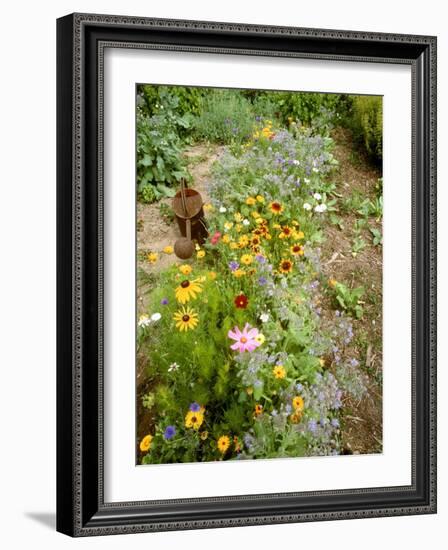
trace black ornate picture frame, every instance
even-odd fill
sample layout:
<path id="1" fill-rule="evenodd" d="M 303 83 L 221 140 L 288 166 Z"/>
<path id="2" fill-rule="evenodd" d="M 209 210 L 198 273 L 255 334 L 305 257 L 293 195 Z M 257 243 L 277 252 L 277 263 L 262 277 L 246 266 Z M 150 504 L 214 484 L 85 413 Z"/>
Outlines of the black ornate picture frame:
<path id="1" fill-rule="evenodd" d="M 82 536 L 294 522 L 436 513 L 436 37 L 189 21 L 182 21 L 74 13 L 57 21 L 57 232 L 58 351 L 57 357 L 57 530 L 71 536 Z M 175 51 L 206 52 L 333 60 L 407 64 L 412 68 L 412 437 L 412 484 L 408 486 L 287 493 L 153 501 L 149 493 L 147 501 L 110 503 L 104 501 L 103 470 L 103 176 L 103 50 L 110 46 L 124 48 L 149 48 Z"/>

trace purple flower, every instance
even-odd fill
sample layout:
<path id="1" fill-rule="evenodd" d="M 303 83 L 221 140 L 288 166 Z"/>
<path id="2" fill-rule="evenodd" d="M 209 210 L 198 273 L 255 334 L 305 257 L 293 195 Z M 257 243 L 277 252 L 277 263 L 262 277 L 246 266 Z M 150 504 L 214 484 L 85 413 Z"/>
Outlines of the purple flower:
<path id="1" fill-rule="evenodd" d="M 193 412 L 199 412 L 201 408 L 199 404 L 196 402 L 194 402 L 189 406 L 189 410 Z"/>
<path id="2" fill-rule="evenodd" d="M 266 258 L 262 255 L 261 254 L 257 254 L 255 257 L 255 258 L 260 264 L 264 264 L 266 262 Z"/>
<path id="3" fill-rule="evenodd" d="M 316 432 L 317 428 L 317 424 L 316 420 L 312 419 L 308 422 L 308 430 L 312 433 L 314 434 Z"/>
<path id="4" fill-rule="evenodd" d="M 331 421 L 331 425 L 335 428 L 339 428 L 340 424 L 338 419 L 334 418 Z"/>
<path id="5" fill-rule="evenodd" d="M 351 366 L 355 367 L 359 366 L 359 362 L 354 358 L 350 360 L 350 362 Z"/>
<path id="6" fill-rule="evenodd" d="M 267 279 L 264 277 L 260 277 L 258 280 L 259 284 L 262 286 L 266 285 L 267 283 Z"/>
<path id="7" fill-rule="evenodd" d="M 171 439 L 175 436 L 176 432 L 176 430 L 175 426 L 170 425 L 168 426 L 167 426 L 164 432 L 164 438 L 167 440 Z"/>
<path id="8" fill-rule="evenodd" d="M 303 390 L 303 385 L 301 383 L 297 383 L 296 385 L 296 389 L 299 393 L 300 392 Z"/>
<path id="9" fill-rule="evenodd" d="M 235 261 L 230 261 L 228 265 L 230 269 L 232 272 L 236 271 L 239 267 L 239 263 Z"/>
<path id="10" fill-rule="evenodd" d="M 167 305 L 169 303 L 167 298 L 163 298 L 161 301 L 161 305 Z"/>

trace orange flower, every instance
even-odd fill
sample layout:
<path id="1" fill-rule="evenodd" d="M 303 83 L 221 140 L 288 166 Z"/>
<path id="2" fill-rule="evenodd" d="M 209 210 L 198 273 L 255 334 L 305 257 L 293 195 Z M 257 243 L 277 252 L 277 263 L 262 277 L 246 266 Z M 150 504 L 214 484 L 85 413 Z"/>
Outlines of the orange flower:
<path id="1" fill-rule="evenodd" d="M 270 203 L 270 208 L 273 213 L 277 215 L 278 214 L 279 214 L 283 211 L 283 207 L 279 202 L 275 201 Z"/>

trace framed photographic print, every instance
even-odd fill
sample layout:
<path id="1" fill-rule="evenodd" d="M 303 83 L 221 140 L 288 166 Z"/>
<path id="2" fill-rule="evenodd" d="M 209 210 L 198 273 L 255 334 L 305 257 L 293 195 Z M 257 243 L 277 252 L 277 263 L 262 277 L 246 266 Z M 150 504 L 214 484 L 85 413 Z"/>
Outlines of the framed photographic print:
<path id="1" fill-rule="evenodd" d="M 83 14 L 58 19 L 58 202 L 58 453 L 57 530 L 76 536 L 431 513 L 436 512 L 436 205 L 436 38 L 430 37 Z"/>

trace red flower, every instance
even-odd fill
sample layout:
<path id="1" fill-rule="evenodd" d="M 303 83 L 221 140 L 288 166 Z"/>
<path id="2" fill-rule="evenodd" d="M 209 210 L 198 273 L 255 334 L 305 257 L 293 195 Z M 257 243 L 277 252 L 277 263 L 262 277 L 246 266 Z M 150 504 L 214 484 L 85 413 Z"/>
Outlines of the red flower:
<path id="1" fill-rule="evenodd" d="M 217 231 L 211 238 L 211 243 L 212 245 L 216 245 L 219 241 L 221 237 L 221 233 Z"/>
<path id="2" fill-rule="evenodd" d="M 244 294 L 240 294 L 234 299 L 234 303 L 236 307 L 240 309 L 244 309 L 247 307 L 248 303 L 248 299 Z"/>

